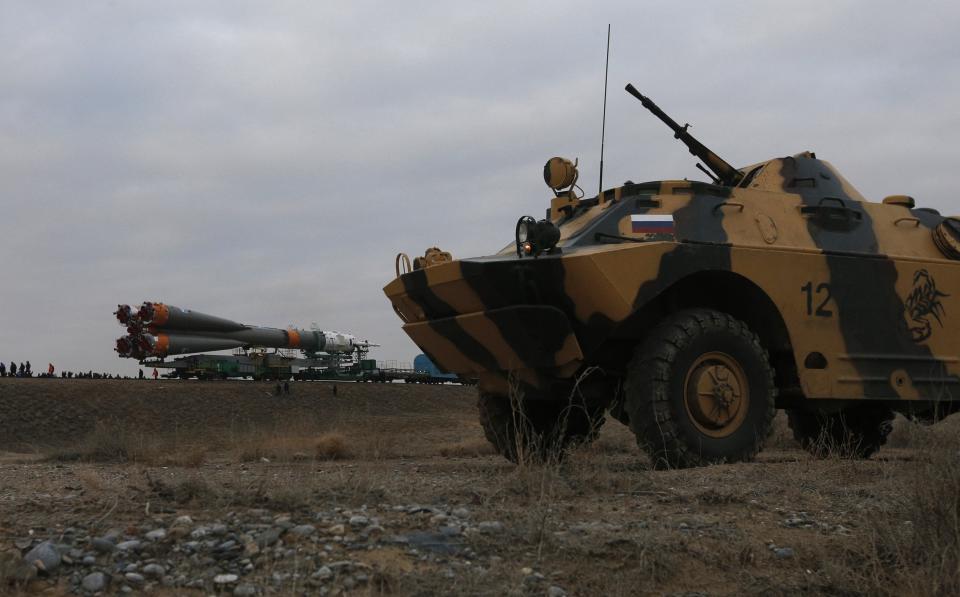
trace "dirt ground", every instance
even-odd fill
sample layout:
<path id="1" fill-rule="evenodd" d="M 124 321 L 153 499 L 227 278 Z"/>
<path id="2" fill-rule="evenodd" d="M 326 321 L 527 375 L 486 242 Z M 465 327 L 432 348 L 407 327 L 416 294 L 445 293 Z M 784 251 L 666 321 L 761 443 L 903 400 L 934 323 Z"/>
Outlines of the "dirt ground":
<path id="1" fill-rule="evenodd" d="M 625 427 L 610 419 L 595 444 L 577 449 L 563 464 L 514 466 L 491 452 L 476 421 L 474 387 L 337 383 L 295 383 L 289 396 L 275 396 L 273 384 L 238 382 L 0 379 L 0 591 L 56 594 L 150 592 L 156 594 L 545 595 L 950 594 L 960 578 L 955 552 L 960 518 L 956 419 L 925 429 L 900 419 L 889 445 L 871 460 L 813 459 L 794 444 L 780 415 L 769 446 L 756 462 L 654 472 Z M 59 558 L 45 570 L 30 565 L 48 540 Z M 918 548 L 948 555 L 917 560 Z"/>

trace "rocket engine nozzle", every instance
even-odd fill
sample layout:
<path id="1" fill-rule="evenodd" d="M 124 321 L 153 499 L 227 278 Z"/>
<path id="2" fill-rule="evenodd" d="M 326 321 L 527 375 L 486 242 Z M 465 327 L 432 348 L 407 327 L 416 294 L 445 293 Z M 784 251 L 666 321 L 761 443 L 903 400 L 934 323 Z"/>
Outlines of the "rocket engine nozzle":
<path id="1" fill-rule="evenodd" d="M 120 304 L 117 309 L 114 313 L 117 319 L 121 325 L 126 325 L 132 316 L 132 308 L 128 305 Z"/>

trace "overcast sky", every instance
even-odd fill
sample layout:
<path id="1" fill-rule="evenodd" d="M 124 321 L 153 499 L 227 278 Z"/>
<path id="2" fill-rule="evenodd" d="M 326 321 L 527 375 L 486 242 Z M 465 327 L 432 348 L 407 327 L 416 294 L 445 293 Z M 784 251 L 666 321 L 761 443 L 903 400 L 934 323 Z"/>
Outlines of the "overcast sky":
<path id="1" fill-rule="evenodd" d="M 409 363 L 418 351 L 405 335 L 381 288 L 393 277 L 393 257 L 399 250 L 414 255 L 435 244 L 459 257 L 489 254 L 507 244 L 520 214 L 542 215 L 551 194 L 542 182 L 542 165 L 550 156 L 580 157 L 582 187 L 595 194 L 598 169 L 606 24 L 613 23 L 604 184 L 686 177 L 703 179 L 685 148 L 622 88 L 631 81 L 726 160 L 740 166 L 809 149 L 831 162 L 871 200 L 905 192 L 922 204 L 956 214 L 960 152 L 960 4 L 950 2 L 813 1 L 797 2 L 479 2 L 45 2 L 0 0 L 0 360 L 30 360 L 38 370 L 51 361 L 60 369 L 134 373 L 137 363 L 116 358 L 113 340 L 123 333 L 111 314 L 117 304 L 156 300 L 257 325 L 320 327 L 354 334 L 382 345 L 372 356 Z"/>

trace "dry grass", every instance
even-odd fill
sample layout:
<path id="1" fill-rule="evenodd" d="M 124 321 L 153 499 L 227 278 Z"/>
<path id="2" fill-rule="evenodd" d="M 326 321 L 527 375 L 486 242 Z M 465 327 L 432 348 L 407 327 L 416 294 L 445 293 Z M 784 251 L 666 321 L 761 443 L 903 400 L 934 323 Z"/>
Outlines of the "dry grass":
<path id="1" fill-rule="evenodd" d="M 896 507 L 872 518 L 868 529 L 870 540 L 863 552 L 852 554 L 851 570 L 864 570 L 862 581 L 869 584 L 872 593 L 893 595 L 960 595 L 960 438 L 941 429 L 933 428 L 914 433 L 920 446 L 916 463 L 902 480 L 901 493 Z"/>
<path id="2" fill-rule="evenodd" d="M 180 466 L 194 468 L 201 466 L 205 461 L 212 447 L 209 443 L 205 444 L 195 440 L 188 440 L 175 433 L 165 435 L 150 433 L 137 429 L 131 429 L 120 421 L 98 421 L 93 430 L 77 445 L 71 448 L 58 448 L 50 450 L 47 454 L 48 459 L 60 461 L 104 462 L 121 462 L 163 466 Z"/>
<path id="3" fill-rule="evenodd" d="M 477 458 L 477 457 L 494 455 L 495 451 L 493 447 L 489 442 L 482 438 L 474 438 L 461 441 L 442 444 L 437 447 L 437 454 L 444 457 Z"/>

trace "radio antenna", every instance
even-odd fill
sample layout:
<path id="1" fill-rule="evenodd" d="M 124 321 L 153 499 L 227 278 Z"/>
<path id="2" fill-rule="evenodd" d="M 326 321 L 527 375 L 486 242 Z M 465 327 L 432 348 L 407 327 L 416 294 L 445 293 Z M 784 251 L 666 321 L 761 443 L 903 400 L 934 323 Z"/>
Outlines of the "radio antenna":
<path id="1" fill-rule="evenodd" d="M 607 95 L 609 63 L 610 47 L 611 25 L 608 23 L 608 29 L 606 53 L 603 108 L 600 158 L 599 181 L 598 200 L 600 199 L 603 191 L 603 179 L 605 128 L 605 120 L 607 100 Z"/>

